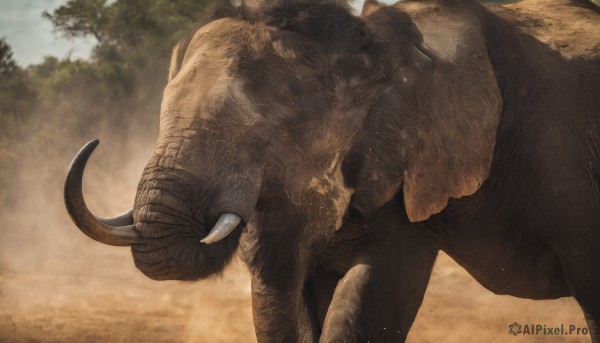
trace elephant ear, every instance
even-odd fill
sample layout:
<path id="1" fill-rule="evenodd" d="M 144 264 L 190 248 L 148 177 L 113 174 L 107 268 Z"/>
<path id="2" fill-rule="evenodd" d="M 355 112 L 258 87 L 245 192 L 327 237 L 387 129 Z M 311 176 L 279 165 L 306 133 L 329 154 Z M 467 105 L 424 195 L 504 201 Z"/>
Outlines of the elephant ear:
<path id="1" fill-rule="evenodd" d="M 177 43 L 172 52 L 171 60 L 169 70 L 168 81 L 172 80 L 177 74 L 181 67 L 188 47 L 195 33 L 204 26 L 216 20 L 228 17 L 234 17 L 239 15 L 239 9 L 233 6 L 229 0 L 219 0 L 204 11 L 202 15 L 198 20 L 195 27 L 195 30 L 186 36 Z"/>
<path id="2" fill-rule="evenodd" d="M 448 5 L 441 7 L 408 1 L 398 6 L 409 14 L 422 36 L 421 48 L 435 61 L 434 71 L 417 88 L 418 94 L 425 95 L 419 102 L 422 106 L 417 105 L 416 118 L 424 118 L 421 125 L 416 125 L 409 133 L 412 141 L 404 156 L 405 169 L 403 180 L 403 191 L 404 203 L 408 217 L 412 221 L 422 221 L 444 209 L 450 197 L 455 198 L 471 195 L 476 192 L 489 175 L 495 144 L 495 137 L 502 107 L 502 100 L 492 64 L 488 52 L 480 21 L 475 14 L 467 9 Z"/>
<path id="3" fill-rule="evenodd" d="M 346 183 L 355 189 L 352 206 L 365 217 L 401 192 L 408 217 L 412 222 L 425 220 L 444 209 L 449 198 L 458 198 L 475 193 L 489 175 L 502 102 L 494 70 L 489 57 L 480 21 L 470 9 L 453 6 L 452 2 L 416 1 L 406 0 L 392 7 L 380 8 L 364 18 L 367 23 L 387 46 L 385 60 L 392 66 L 390 91 L 380 95 L 372 105 L 344 162 Z"/>

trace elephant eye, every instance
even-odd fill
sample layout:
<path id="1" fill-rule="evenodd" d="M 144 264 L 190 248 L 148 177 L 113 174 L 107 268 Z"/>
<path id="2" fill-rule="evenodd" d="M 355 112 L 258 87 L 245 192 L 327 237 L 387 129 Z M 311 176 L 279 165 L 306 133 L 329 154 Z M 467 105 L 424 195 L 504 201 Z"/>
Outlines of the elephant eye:
<path id="1" fill-rule="evenodd" d="M 254 157 L 259 159 L 263 158 L 270 143 L 268 139 L 260 136 L 255 136 L 250 139 L 250 147 L 249 147 L 252 151 Z"/>

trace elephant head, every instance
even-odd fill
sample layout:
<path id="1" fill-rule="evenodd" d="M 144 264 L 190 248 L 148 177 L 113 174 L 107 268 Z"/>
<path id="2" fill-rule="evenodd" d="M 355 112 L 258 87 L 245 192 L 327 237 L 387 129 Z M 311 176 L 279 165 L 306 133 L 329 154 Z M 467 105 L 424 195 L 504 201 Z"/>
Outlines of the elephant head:
<path id="1" fill-rule="evenodd" d="M 222 270 L 242 240 L 248 263 L 279 257 L 274 251 L 293 250 L 298 260 L 323 246 L 341 229 L 348 215 L 367 220 L 371 214 L 400 193 L 410 221 L 420 221 L 443 210 L 449 198 L 472 194 L 488 176 L 501 102 L 493 69 L 486 50 L 484 33 L 473 15 L 439 15 L 441 23 L 413 22 L 402 8 L 373 7 L 359 19 L 338 1 L 276 1 L 269 5 L 259 1 L 246 1 L 238 9 L 223 1 L 206 15 L 195 32 L 175 46 L 161 108 L 159 136 L 153 154 L 142 175 L 132 211 L 114 219 L 98 219 L 87 210 L 80 190 L 84 166 L 98 141 L 86 145 L 71 165 L 65 188 L 65 200 L 72 219 L 83 232 L 104 244 L 131 245 L 136 266 L 152 279 L 202 279 Z M 438 10 L 416 2 L 406 1 L 410 10 L 431 12 Z M 278 237 L 278 246 L 260 247 L 260 241 Z M 440 35 L 433 25 L 449 26 L 448 35 Z"/>

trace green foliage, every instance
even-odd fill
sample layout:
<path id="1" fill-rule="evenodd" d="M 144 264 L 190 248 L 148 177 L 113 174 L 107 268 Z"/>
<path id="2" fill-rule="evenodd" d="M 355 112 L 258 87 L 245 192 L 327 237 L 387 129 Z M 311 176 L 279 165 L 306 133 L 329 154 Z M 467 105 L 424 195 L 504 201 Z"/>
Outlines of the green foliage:
<path id="1" fill-rule="evenodd" d="M 213 0 L 68 0 L 54 11 L 42 13 L 43 17 L 51 21 L 56 32 L 70 38 L 81 37 L 94 37 L 97 43 L 89 60 L 60 60 L 54 57 L 46 57 L 42 63 L 22 69 L 13 61 L 11 48 L 4 39 L 0 39 L 0 210 L 18 199 L 15 185 L 26 183 L 30 173 L 18 172 L 26 169 L 27 159 L 36 159 L 43 156 L 45 161 L 56 161 L 46 165 L 35 177 L 43 177 L 51 187 L 59 187 L 68 161 L 64 156 L 66 151 L 73 152 L 73 139 L 80 142 L 93 138 L 104 128 L 110 128 L 112 137 L 125 140 L 131 130 L 156 132 L 161 95 L 168 75 L 168 62 L 173 45 L 191 29 L 203 10 Z"/>
<path id="2" fill-rule="evenodd" d="M 53 24 L 56 30 L 61 32 L 67 37 L 71 38 L 89 35 L 93 35 L 99 41 L 101 41 L 103 28 L 108 24 L 108 20 L 106 10 L 106 0 L 69 0 L 66 4 L 60 7 L 52 14 L 46 11 L 43 13 L 43 17 L 50 20 Z"/>
<path id="3" fill-rule="evenodd" d="M 155 66 L 164 71 L 172 47 L 190 28 L 204 8 L 213 1 L 179 0 L 175 1 L 155 0 L 120 0 L 108 5 L 106 0 L 69 0 L 66 4 L 56 9 L 53 13 L 45 12 L 44 17 L 50 20 L 57 31 L 68 37 L 81 37 L 92 36 L 99 42 L 94 50 L 94 61 L 106 72 L 129 74 L 132 79 L 124 80 L 126 84 L 139 79 L 138 75 L 140 71 L 155 70 Z"/>
<path id="4" fill-rule="evenodd" d="M 109 95 L 111 99 L 126 100 L 130 107 L 145 113 L 155 110 L 159 107 L 160 93 L 166 81 L 168 61 L 172 47 L 191 27 L 204 8 L 213 1 L 181 0 L 174 1 L 158 0 L 118 0 L 110 4 L 105 0 L 69 0 L 66 4 L 56 9 L 53 13 L 45 12 L 44 17 L 50 20 L 57 31 L 68 37 L 80 37 L 93 36 L 97 41 L 92 60 L 95 77 L 105 81 L 107 89 L 101 92 Z"/>
<path id="5" fill-rule="evenodd" d="M 12 50 L 4 38 L 0 39 L 0 206 L 7 201 L 9 192 L 5 183 L 8 184 L 8 176 L 16 170 L 17 158 L 14 152 L 8 146 L 14 134 L 9 137 L 9 133 L 14 132 L 15 127 L 20 127 L 20 125 L 16 124 L 19 113 L 26 113 L 29 109 L 29 104 L 35 95 L 31 89 L 25 74 L 14 61 Z"/>
<path id="6" fill-rule="evenodd" d="M 14 62 L 12 50 L 4 38 L 0 39 L 0 124 L 6 124 L 5 120 L 11 120 L 20 113 L 25 113 L 30 109 L 29 106 L 35 97 L 35 93 L 30 84 L 27 74 Z M 0 128 L 6 128 L 6 125 L 1 125 Z"/>
<path id="7" fill-rule="evenodd" d="M 18 68 L 13 58 L 13 53 L 11 47 L 7 44 L 5 37 L 0 40 L 0 77 L 3 79 L 8 76 L 15 72 Z"/>
<path id="8" fill-rule="evenodd" d="M 127 130 L 127 123 L 135 120 L 157 122 L 162 90 L 166 82 L 170 53 L 174 44 L 190 30 L 203 10 L 213 0 L 119 0 L 110 2 L 106 0 L 68 0 L 65 4 L 50 12 L 43 12 L 43 17 L 51 21 L 56 32 L 70 38 L 91 36 L 97 40 L 91 59 L 86 61 L 46 57 L 43 63 L 20 70 L 11 59 L 10 49 L 3 40 L 0 49 L 3 69 L 19 69 L 10 80 L 24 84 L 19 88 L 13 83 L 6 83 L 6 88 L 22 95 L 31 106 L 15 110 L 12 104 L 10 111 L 23 118 L 35 113 L 35 118 L 28 124 L 31 128 L 52 125 L 58 130 L 85 137 L 102 123 L 110 122 L 115 124 L 115 130 Z M 0 93 L 0 111 L 11 102 L 12 93 Z M 30 96 L 24 97 L 27 92 L 23 86 L 28 85 L 35 99 Z"/>

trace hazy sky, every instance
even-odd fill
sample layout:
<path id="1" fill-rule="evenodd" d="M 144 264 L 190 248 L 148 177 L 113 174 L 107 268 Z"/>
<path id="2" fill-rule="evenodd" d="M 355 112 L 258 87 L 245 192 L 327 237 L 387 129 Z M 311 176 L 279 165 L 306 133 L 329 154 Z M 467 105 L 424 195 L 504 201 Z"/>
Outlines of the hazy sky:
<path id="1" fill-rule="evenodd" d="M 91 49 L 95 44 L 94 38 L 73 40 L 64 39 L 59 34 L 53 33 L 52 26 L 49 21 L 42 18 L 42 14 L 44 10 L 52 11 L 68 0 L 0 0 L 0 37 L 6 37 L 14 52 L 14 58 L 22 66 L 41 62 L 46 55 L 51 55 L 61 58 L 71 55 L 72 58 L 88 57 Z M 351 0 L 350 3 L 356 8 L 361 8 L 364 0 Z M 383 0 L 387 3 L 393 3 L 397 0 Z"/>
<path id="2" fill-rule="evenodd" d="M 74 57 L 87 57 L 94 43 L 94 39 L 84 40 L 69 40 L 62 38 L 57 34 L 53 33 L 51 23 L 41 17 L 44 10 L 52 11 L 68 0 L 0 0 L 0 37 L 5 37 L 13 49 L 15 60 L 22 66 L 41 62 L 44 56 L 49 55 L 60 57 L 65 57 L 70 54 Z"/>

